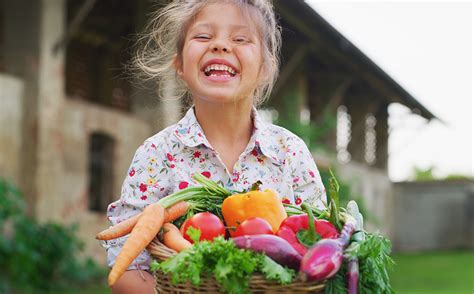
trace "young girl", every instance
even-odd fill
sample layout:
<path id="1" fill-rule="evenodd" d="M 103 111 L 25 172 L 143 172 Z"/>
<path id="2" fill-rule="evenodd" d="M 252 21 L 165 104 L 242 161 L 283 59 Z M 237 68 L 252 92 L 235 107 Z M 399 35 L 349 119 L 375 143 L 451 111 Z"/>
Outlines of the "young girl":
<path id="1" fill-rule="evenodd" d="M 192 179 L 193 173 L 200 173 L 223 185 L 231 191 L 248 190 L 255 181 L 261 180 L 266 188 L 274 188 L 285 202 L 300 204 L 303 200 L 321 206 L 325 193 L 317 168 L 308 149 L 302 140 L 283 128 L 263 122 L 255 107 L 268 97 L 277 75 L 280 35 L 270 0 L 175 0 L 160 11 L 150 25 L 152 35 L 136 59 L 140 67 L 153 77 L 159 78 L 161 88 L 180 97 L 189 97 L 194 105 L 178 123 L 167 128 L 146 140 L 137 150 L 123 185 L 121 198 L 109 206 L 108 215 L 112 225 L 136 215 L 148 205 L 175 191 L 195 184 Z M 150 258 L 144 250 L 113 288 L 113 293 L 153 293 L 154 283 L 153 277 L 147 272 Z M 109 244 L 107 252 L 109 267 L 113 264 L 125 240 L 121 239 Z"/>

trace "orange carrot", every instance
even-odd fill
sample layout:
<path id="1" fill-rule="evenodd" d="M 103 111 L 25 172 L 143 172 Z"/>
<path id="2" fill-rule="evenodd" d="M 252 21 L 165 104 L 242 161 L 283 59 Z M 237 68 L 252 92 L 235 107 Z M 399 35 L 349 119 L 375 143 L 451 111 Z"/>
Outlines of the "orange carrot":
<path id="1" fill-rule="evenodd" d="M 110 240 L 121 237 L 125 235 L 130 233 L 141 215 L 141 213 L 108 228 L 100 232 L 96 235 L 96 239 L 101 240 Z M 185 214 L 189 207 L 188 203 L 184 201 L 180 201 L 165 210 L 164 222 L 171 222 L 175 220 L 181 216 Z M 156 204 L 150 204 L 155 206 Z"/>
<path id="2" fill-rule="evenodd" d="M 117 238 L 125 235 L 131 232 L 133 228 L 136 224 L 141 215 L 141 213 L 140 213 L 115 225 L 110 227 L 107 229 L 100 232 L 96 235 L 96 239 L 99 240 L 109 240 Z"/>
<path id="3" fill-rule="evenodd" d="M 165 223 L 163 226 L 163 243 L 168 247 L 178 252 L 179 252 L 187 248 L 192 246 L 192 245 L 189 241 L 184 238 L 180 231 L 176 226 L 171 223 Z"/>
<path id="4" fill-rule="evenodd" d="M 171 222 L 177 219 L 186 213 L 189 207 L 189 203 L 185 201 L 181 201 L 171 206 L 165 210 L 165 216 L 164 223 Z"/>
<path id="5" fill-rule="evenodd" d="M 113 286 L 117 280 L 121 277 L 128 267 L 133 261 L 146 247 L 156 235 L 162 227 L 165 213 L 164 207 L 157 203 L 148 206 L 145 208 L 132 231 L 123 246 L 121 251 L 117 257 L 114 265 L 108 276 L 108 280 L 109 286 Z"/>

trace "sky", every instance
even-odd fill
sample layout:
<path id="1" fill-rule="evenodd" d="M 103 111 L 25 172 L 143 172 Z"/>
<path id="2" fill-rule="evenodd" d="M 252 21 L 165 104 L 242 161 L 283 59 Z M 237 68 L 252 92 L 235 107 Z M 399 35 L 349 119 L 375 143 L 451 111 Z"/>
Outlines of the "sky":
<path id="1" fill-rule="evenodd" d="M 419 2 L 393 1 L 362 2 L 356 1 L 343 2 L 306 0 L 316 11 L 430 111 L 441 120 L 428 121 L 410 113 L 408 109 L 400 105 L 394 105 L 389 108 L 389 124 L 390 128 L 389 145 L 389 177 L 394 181 L 408 180 L 413 174 L 414 167 L 425 169 L 433 167 L 434 176 L 441 177 L 451 174 L 474 175 L 473 160 L 473 149 L 472 54 L 472 2 L 439 2 L 423 1 Z"/>

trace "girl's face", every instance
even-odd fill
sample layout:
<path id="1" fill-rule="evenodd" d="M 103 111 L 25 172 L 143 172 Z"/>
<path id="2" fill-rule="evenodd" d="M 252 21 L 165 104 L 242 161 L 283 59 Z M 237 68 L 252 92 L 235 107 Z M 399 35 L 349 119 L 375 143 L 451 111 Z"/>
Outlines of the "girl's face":
<path id="1" fill-rule="evenodd" d="M 186 83 L 193 96 L 194 102 L 198 99 L 213 103 L 227 103 L 241 101 L 251 102 L 253 93 L 259 82 L 259 77 L 262 61 L 261 45 L 258 33 L 253 21 L 243 16 L 241 10 L 233 4 L 222 4 L 216 3 L 208 5 L 202 9 L 188 29 L 185 39 L 181 58 L 177 57 L 176 62 L 177 73 Z"/>

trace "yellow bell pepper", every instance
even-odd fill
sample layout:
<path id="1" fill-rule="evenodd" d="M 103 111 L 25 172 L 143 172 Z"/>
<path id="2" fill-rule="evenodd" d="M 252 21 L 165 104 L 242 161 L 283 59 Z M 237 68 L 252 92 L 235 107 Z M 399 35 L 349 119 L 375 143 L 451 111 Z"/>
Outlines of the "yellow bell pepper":
<path id="1" fill-rule="evenodd" d="M 281 223 L 287 216 L 285 209 L 279 197 L 275 191 L 271 189 L 267 189 L 263 191 L 258 191 L 258 190 L 240 194 L 236 194 L 228 197 L 223 201 L 222 208 L 222 213 L 227 226 L 231 228 L 229 231 L 232 237 L 236 227 L 245 220 L 252 217 L 259 217 L 268 221 L 272 227 L 274 233 L 278 230 Z"/>

